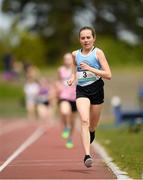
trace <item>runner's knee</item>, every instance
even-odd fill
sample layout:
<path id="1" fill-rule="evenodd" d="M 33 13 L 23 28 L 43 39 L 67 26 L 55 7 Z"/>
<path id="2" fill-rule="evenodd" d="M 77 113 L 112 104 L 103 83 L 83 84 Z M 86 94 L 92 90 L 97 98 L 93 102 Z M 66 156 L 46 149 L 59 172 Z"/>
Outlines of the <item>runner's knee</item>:
<path id="1" fill-rule="evenodd" d="M 89 127 L 89 120 L 87 119 L 83 119 L 81 122 L 82 126 L 87 127 Z"/>

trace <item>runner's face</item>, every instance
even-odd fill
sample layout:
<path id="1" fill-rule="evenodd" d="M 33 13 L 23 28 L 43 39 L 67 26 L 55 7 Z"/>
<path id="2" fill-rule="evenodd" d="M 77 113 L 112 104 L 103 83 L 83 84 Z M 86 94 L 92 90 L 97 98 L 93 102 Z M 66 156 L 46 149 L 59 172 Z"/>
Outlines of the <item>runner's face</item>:
<path id="1" fill-rule="evenodd" d="M 64 55 L 64 65 L 67 67 L 71 67 L 72 63 L 72 55 L 71 54 L 68 54 Z"/>
<path id="2" fill-rule="evenodd" d="M 86 30 L 82 30 L 80 33 L 80 38 L 79 36 L 80 40 L 80 43 L 83 49 L 85 50 L 89 50 L 93 47 L 95 40 L 95 39 L 92 34 L 92 31 L 88 29 L 84 29 Z"/>

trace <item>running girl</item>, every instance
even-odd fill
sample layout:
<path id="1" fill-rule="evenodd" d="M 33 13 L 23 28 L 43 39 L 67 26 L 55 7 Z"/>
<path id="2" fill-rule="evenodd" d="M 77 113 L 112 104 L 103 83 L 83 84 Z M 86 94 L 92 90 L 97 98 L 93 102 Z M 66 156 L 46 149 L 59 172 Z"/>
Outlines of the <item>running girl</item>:
<path id="1" fill-rule="evenodd" d="M 70 53 L 66 53 L 63 58 L 64 61 L 62 66 L 58 69 L 59 85 L 59 105 L 61 118 L 64 126 L 64 131 L 63 129 L 62 136 L 63 138 L 67 138 L 66 147 L 69 148 L 73 148 L 74 145 L 72 141 L 72 135 L 74 126 L 75 116 L 75 112 L 77 111 L 76 106 L 76 100 L 75 85 L 69 87 L 67 83 L 67 81 L 70 77 L 72 72 L 71 64 L 72 66 L 72 54 Z"/>
<path id="2" fill-rule="evenodd" d="M 71 77 L 72 78 L 68 80 L 68 85 L 71 86 L 76 79 L 76 75 L 77 77 L 76 96 L 76 101 L 77 107 L 81 120 L 81 136 L 85 154 L 84 159 L 84 163 L 86 167 L 91 167 L 93 164 L 93 160 L 90 154 L 90 145 L 93 141 L 95 137 L 95 132 L 99 119 L 102 107 L 102 105 L 104 101 L 104 88 L 103 90 L 104 83 L 102 79 L 103 78 L 111 80 L 111 72 L 106 58 L 103 51 L 100 49 L 96 47 L 94 47 L 95 40 L 96 38 L 94 29 L 90 27 L 84 27 L 80 29 L 79 34 L 79 40 L 82 48 L 73 52 L 72 54 L 73 56 L 73 72 Z"/>

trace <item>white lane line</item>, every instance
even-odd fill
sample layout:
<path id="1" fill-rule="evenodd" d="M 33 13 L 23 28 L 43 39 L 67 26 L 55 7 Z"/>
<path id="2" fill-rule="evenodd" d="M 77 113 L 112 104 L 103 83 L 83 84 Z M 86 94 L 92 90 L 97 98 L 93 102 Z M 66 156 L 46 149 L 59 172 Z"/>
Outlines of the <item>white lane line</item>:
<path id="1" fill-rule="evenodd" d="M 95 141 L 92 145 L 94 149 L 102 158 L 106 164 L 112 171 L 112 172 L 116 175 L 117 179 L 121 180 L 122 179 L 129 180 L 133 179 L 131 178 L 128 176 L 127 177 L 128 173 L 121 170 L 120 169 L 116 164 L 111 161 L 113 161 L 111 157 L 109 157 L 109 156 L 103 147 L 96 141 L 96 143 Z"/>
<path id="2" fill-rule="evenodd" d="M 44 134 L 45 130 L 45 129 L 40 127 L 38 128 L 37 128 L 31 136 L 22 144 L 21 145 L 15 152 L 14 150 L 14 153 L 10 156 L 8 158 L 0 167 L 0 172 L 2 172 L 13 160 L 17 157 L 27 148 L 37 140 Z"/>

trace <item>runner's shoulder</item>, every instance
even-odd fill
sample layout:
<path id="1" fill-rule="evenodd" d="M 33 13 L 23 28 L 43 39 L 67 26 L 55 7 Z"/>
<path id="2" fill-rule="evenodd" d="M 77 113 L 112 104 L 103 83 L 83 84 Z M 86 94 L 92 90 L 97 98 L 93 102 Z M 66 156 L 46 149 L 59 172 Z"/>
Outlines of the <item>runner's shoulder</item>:
<path id="1" fill-rule="evenodd" d="M 100 53 L 104 53 L 103 50 L 97 47 L 96 48 L 96 52 L 100 54 Z"/>
<path id="2" fill-rule="evenodd" d="M 104 53 L 102 49 L 98 48 L 96 48 L 96 54 L 97 58 L 103 55 Z"/>
<path id="3" fill-rule="evenodd" d="M 72 52 L 72 56 L 75 57 L 77 53 L 78 50 L 76 50 Z"/>

